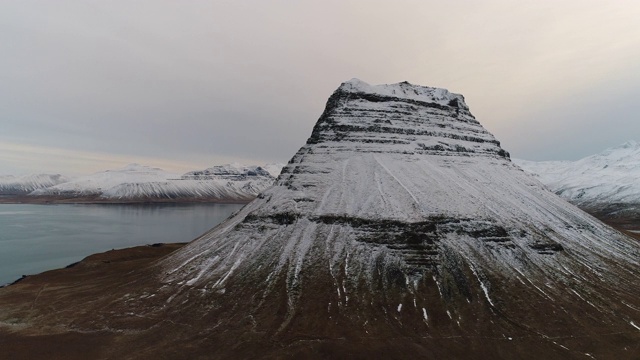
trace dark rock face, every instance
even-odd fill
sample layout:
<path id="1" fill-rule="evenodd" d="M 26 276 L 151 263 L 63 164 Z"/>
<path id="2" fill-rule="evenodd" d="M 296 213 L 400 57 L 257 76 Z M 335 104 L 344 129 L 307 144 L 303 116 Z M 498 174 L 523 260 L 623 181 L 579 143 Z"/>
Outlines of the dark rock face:
<path id="1" fill-rule="evenodd" d="M 511 163 L 495 138 L 474 119 L 460 94 L 405 83 L 373 86 L 354 80 L 344 83 L 331 97 L 309 140 L 288 163 L 274 185 L 218 227 L 149 268 L 102 301 L 90 302 L 90 311 L 96 311 L 102 318 L 74 322 L 75 330 L 114 329 L 130 332 L 128 344 L 140 344 L 134 355 L 150 358 L 169 348 L 185 359 L 205 352 L 214 358 L 526 358 L 633 358 L 638 356 L 640 313 L 639 244 L 566 203 Z M 108 315 L 134 313 L 125 320 Z M 122 347 L 111 354 L 126 354 Z M 171 338 L 162 337 L 171 328 Z"/>
<path id="2" fill-rule="evenodd" d="M 451 97 L 445 105 L 429 96 L 425 96 L 423 100 L 353 91 L 352 87 L 340 87 L 329 99 L 323 112 L 306 144 L 320 144 L 330 142 L 339 142 L 345 145 L 372 144 L 409 145 L 402 151 L 407 154 L 458 155 L 471 155 L 481 153 L 494 154 L 508 158 L 509 154 L 499 147 L 500 143 L 479 124 L 471 114 L 460 95 L 446 94 Z M 357 147 L 355 151 L 366 152 L 384 151 L 379 148 L 364 147 Z M 413 86 L 407 83 L 401 83 L 397 87 L 411 91 Z M 425 140 L 422 142 L 416 141 L 417 138 Z"/>

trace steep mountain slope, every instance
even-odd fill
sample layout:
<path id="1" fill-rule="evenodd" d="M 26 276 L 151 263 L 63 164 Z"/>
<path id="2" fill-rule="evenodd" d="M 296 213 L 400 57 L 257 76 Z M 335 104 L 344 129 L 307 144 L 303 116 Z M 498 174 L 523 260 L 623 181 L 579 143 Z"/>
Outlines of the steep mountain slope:
<path id="1" fill-rule="evenodd" d="M 10 175 L 4 176 L 0 176 L 0 195 L 25 195 L 37 189 L 45 188 L 69 181 L 68 178 L 59 174 L 33 174 L 35 175 L 15 176 Z"/>
<path id="2" fill-rule="evenodd" d="M 223 201 L 250 201 L 262 190 L 272 185 L 274 178 L 265 170 L 257 166 L 245 166 L 237 164 L 218 166 L 201 171 L 195 171 L 180 175 L 167 172 L 157 168 L 153 168 L 136 164 L 132 164 L 121 169 L 102 172 L 80 178 L 55 186 L 35 191 L 29 195 L 35 196 L 90 197 L 106 200 L 143 201 L 181 200 L 200 201 L 218 200 Z"/>
<path id="3" fill-rule="evenodd" d="M 634 141 L 629 141 L 619 146 L 607 149 L 601 153 L 587 157 L 577 161 L 551 161 L 537 162 L 522 160 L 514 160 L 514 162 L 536 177 L 553 191 L 570 202 L 584 208 L 591 210 L 599 210 L 610 209 L 611 215 L 640 211 L 640 184 L 638 180 L 640 176 L 640 144 Z"/>
<path id="4" fill-rule="evenodd" d="M 283 170 L 276 184 L 229 220 L 164 261 L 162 265 L 169 302 L 216 323 L 217 338 L 227 346 L 262 346 L 274 337 L 291 349 L 328 347 L 340 353 L 351 346 L 337 340 L 346 338 L 402 357 L 408 343 L 425 353 L 438 352 L 437 338 L 466 337 L 479 351 L 497 354 L 504 339 L 516 339 L 525 349 L 532 343 L 544 344 L 552 356 L 584 355 L 590 348 L 584 340 L 606 343 L 611 339 L 603 334 L 618 333 L 620 344 L 630 344 L 639 339 L 640 295 L 638 275 L 640 254 L 638 243 L 608 227 L 554 195 L 512 163 L 493 136 L 474 119 L 461 96 L 444 90 L 403 84 L 373 86 L 354 80 L 345 83 L 332 95 L 309 140 Z M 244 335 L 241 341 L 222 333 Z M 450 351 L 449 356 L 466 353 L 460 349 Z M 300 339 L 313 340 L 315 345 L 303 344 Z M 583 337 L 577 342 L 556 340 Z M 602 355 L 613 348 L 604 344 Z M 625 347 L 615 348 L 623 356 Z M 518 355 L 531 357 L 527 350 Z"/>
<path id="5" fill-rule="evenodd" d="M 35 312 L 29 302 L 21 301 L 17 310 L 7 311 L 0 291 L 0 325 L 11 322 L 13 331 L 25 331 L 47 325 L 61 333 L 90 334 L 107 333 L 112 342 L 102 357 L 175 358 L 348 358 L 603 359 L 636 359 L 640 353 L 640 245 L 556 196 L 510 161 L 509 156 L 471 114 L 461 95 L 406 83 L 372 86 L 355 79 L 342 84 L 331 96 L 308 141 L 284 168 L 275 185 L 216 228 L 149 268 L 126 272 L 115 282 L 84 288 L 101 296 L 65 297 L 55 303 L 56 312 Z M 35 295 L 44 300 L 53 294 L 27 282 Z"/>

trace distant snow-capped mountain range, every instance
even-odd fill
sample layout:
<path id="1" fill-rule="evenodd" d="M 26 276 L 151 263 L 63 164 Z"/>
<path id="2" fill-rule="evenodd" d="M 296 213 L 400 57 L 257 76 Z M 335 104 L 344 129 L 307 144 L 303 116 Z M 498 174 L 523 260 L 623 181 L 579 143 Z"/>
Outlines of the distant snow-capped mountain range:
<path id="1" fill-rule="evenodd" d="M 222 201 L 248 201 L 273 184 L 284 164 L 272 164 L 261 166 L 246 166 L 237 163 L 211 167 L 207 169 L 180 174 L 168 172 L 161 169 L 137 164 L 131 164 L 120 169 L 105 171 L 72 179 L 59 175 L 50 175 L 44 174 L 19 177 L 8 176 L 0 177 L 0 195 L 27 195 L 32 198 L 47 198 L 66 199 L 91 198 L 101 201 L 163 201 L 167 200 Z"/>
<path id="2" fill-rule="evenodd" d="M 592 155 L 576 161 L 543 161 L 539 162 L 514 159 L 513 161 L 525 171 L 534 175 L 551 190 L 576 205 L 586 208 L 600 208 L 614 204 L 640 205 L 640 151 L 640 143 L 632 140 L 621 145 L 607 149 L 598 154 Z"/>
<path id="3" fill-rule="evenodd" d="M 66 177 L 59 174 L 33 174 L 35 175 L 16 176 L 10 175 L 0 176 L 0 195 L 25 195 L 37 189 L 49 187 L 69 181 L 69 178 Z"/>

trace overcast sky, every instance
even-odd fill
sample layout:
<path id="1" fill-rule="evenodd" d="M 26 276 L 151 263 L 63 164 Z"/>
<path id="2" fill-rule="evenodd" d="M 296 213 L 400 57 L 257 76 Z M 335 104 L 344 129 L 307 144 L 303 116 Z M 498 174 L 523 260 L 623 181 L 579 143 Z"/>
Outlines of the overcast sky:
<path id="1" fill-rule="evenodd" d="M 129 0 L 125 1 L 5 0 L 0 2 L 0 174 L 22 174 L 38 172 L 84 174 L 137 162 L 174 171 L 187 171 L 233 161 L 248 163 L 286 162 L 305 143 L 329 96 L 342 82 L 355 77 L 371 84 L 409 82 L 422 85 L 442 87 L 464 95 L 473 114 L 515 157 L 533 160 L 577 159 L 633 139 L 640 140 L 640 1 L 542 1 L 424 1 L 309 1 L 291 0 L 201 1 Z"/>

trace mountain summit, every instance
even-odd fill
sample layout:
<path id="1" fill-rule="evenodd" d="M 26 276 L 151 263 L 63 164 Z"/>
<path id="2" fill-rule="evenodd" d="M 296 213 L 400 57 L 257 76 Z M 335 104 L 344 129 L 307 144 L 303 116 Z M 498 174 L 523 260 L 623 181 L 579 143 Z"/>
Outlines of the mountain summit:
<path id="1" fill-rule="evenodd" d="M 586 353 L 631 355 L 623 345 L 640 340 L 640 282 L 638 278 L 640 247 L 635 241 L 606 226 L 545 189 L 543 185 L 513 164 L 497 140 L 472 116 L 462 96 L 445 90 L 402 83 L 372 86 L 355 79 L 344 83 L 334 92 L 308 140 L 284 168 L 275 185 L 227 221 L 163 261 L 161 267 L 167 306 L 176 306 L 176 312 L 194 314 L 194 321 L 212 324 L 219 347 L 247 355 L 266 354 L 312 355 L 384 354 L 388 357 L 425 356 L 493 356 L 503 353 L 515 358 L 572 357 Z"/>
<path id="2" fill-rule="evenodd" d="M 472 116 L 462 96 L 445 90 L 402 83 L 372 86 L 355 79 L 344 83 L 332 94 L 309 139 L 283 169 L 274 186 L 217 227 L 150 267 L 127 273 L 97 299 L 83 298 L 80 306 L 68 306 L 67 330 L 90 335 L 104 330 L 118 337 L 105 351 L 110 357 L 235 358 L 462 358 L 573 359 L 600 358 L 637 359 L 640 339 L 640 245 L 559 198 L 512 162 L 497 140 Z M 4 316 L 14 323 L 25 313 L 43 325 L 63 311 L 33 314 L 28 302 L 25 311 Z"/>

